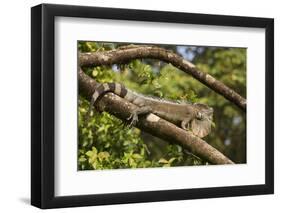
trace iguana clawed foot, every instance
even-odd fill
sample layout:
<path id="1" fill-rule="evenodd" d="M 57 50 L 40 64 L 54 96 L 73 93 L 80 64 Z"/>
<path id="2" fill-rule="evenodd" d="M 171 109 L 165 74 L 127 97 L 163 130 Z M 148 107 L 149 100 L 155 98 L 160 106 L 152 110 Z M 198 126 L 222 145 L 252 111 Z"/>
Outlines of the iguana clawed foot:
<path id="1" fill-rule="evenodd" d="M 136 124 L 138 121 L 138 114 L 135 112 L 131 114 L 127 119 L 129 122 L 130 120 L 128 127 L 131 128 L 136 125 Z"/>
<path id="2" fill-rule="evenodd" d="M 131 121 L 129 124 L 130 129 L 131 127 L 136 125 L 138 121 L 138 116 L 140 115 L 144 115 L 152 112 L 152 108 L 149 106 L 143 106 L 136 108 L 127 119 L 127 120 L 131 120 Z"/>
<path id="3" fill-rule="evenodd" d="M 185 130 L 189 130 L 190 128 L 190 119 L 184 119 L 181 123 L 181 128 Z"/>

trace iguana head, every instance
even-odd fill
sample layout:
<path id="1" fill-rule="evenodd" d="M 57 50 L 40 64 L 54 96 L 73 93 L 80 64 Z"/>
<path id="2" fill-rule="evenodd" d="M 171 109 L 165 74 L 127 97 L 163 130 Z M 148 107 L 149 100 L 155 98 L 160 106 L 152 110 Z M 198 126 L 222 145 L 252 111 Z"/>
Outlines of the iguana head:
<path id="1" fill-rule="evenodd" d="M 191 130 L 193 133 L 195 135 L 201 138 L 202 138 L 209 134 L 211 130 L 211 128 L 213 117 L 213 108 L 210 107 L 204 104 L 197 103 L 193 105 L 196 107 L 196 113 L 195 120 L 194 118 L 191 122 Z"/>

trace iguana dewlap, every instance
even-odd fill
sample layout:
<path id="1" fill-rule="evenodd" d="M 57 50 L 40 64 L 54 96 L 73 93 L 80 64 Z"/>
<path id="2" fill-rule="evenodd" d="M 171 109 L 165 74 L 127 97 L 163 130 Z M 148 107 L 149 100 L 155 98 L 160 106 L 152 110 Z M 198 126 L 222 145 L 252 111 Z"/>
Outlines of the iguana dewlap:
<path id="1" fill-rule="evenodd" d="M 132 119 L 131 124 L 135 124 L 138 119 L 138 115 L 141 115 L 151 113 L 155 114 L 160 117 L 175 124 L 180 127 L 186 130 L 191 130 L 193 134 L 201 138 L 209 134 L 211 130 L 212 119 L 213 113 L 213 109 L 204 104 L 195 103 L 195 104 L 184 102 L 178 102 L 151 97 L 139 94 L 130 90 L 126 88 L 122 85 L 118 83 L 104 83 L 98 85 L 92 97 L 90 108 L 91 111 L 97 100 L 107 93 L 111 92 L 128 101 L 138 106 L 138 107 L 128 119 Z"/>

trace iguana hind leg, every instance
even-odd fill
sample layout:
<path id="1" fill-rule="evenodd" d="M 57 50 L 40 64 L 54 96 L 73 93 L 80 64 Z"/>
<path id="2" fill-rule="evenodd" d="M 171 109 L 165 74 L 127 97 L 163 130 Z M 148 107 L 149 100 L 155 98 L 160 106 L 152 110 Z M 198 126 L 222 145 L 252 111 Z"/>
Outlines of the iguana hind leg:
<path id="1" fill-rule="evenodd" d="M 129 123 L 129 127 L 135 126 L 138 121 L 139 114 L 140 115 L 144 115 L 150 113 L 152 113 L 153 110 L 152 109 L 150 106 L 142 106 L 137 108 L 136 108 L 132 113 L 127 119 L 127 120 L 131 120 L 130 125 Z"/>

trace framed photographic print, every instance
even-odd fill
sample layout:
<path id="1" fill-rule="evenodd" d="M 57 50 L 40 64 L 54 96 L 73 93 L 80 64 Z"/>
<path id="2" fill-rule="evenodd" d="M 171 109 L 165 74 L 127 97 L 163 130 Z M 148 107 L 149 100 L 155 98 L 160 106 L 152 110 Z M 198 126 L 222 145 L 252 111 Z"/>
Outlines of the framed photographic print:
<path id="1" fill-rule="evenodd" d="M 127 203 L 266 194 L 274 193 L 274 157 L 273 153 L 274 137 L 274 19 L 231 16 L 92 7 L 43 4 L 31 8 L 32 84 L 31 196 L 32 205 L 42 208 L 50 208 Z"/>

